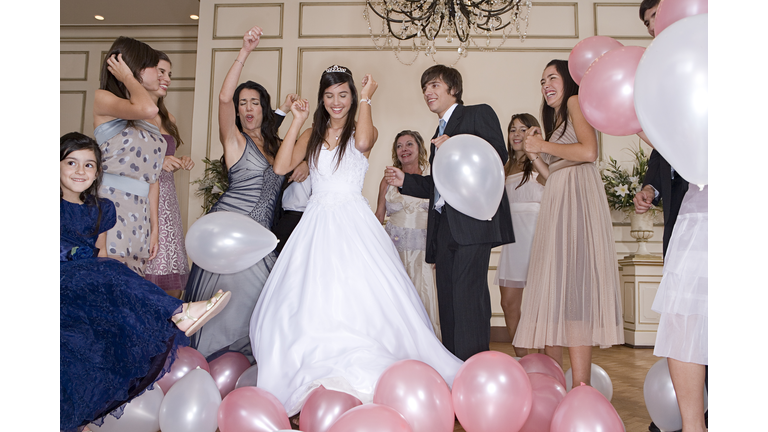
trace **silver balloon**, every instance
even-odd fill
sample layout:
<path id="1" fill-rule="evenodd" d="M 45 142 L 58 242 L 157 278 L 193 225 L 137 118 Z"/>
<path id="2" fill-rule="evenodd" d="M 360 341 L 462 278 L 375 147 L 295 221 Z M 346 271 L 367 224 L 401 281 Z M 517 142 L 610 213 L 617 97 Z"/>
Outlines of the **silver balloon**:
<path id="1" fill-rule="evenodd" d="M 244 371 L 237 380 L 236 383 L 235 388 L 240 388 L 246 386 L 257 386 L 258 370 L 258 365 L 254 364 Z"/>
<path id="2" fill-rule="evenodd" d="M 654 423 L 663 431 L 676 431 L 682 429 L 682 420 L 674 388 L 669 371 L 667 358 L 663 358 L 651 367 L 646 376 L 644 384 L 644 399 L 649 414 Z M 704 410 L 707 411 L 708 400 L 706 388 L 704 389 Z"/>
<path id="3" fill-rule="evenodd" d="M 278 240 L 273 233 L 249 217 L 238 213 L 221 211 L 207 214 L 196 221 L 189 229 L 185 240 L 187 253 L 194 263 L 200 267 L 213 273 L 226 274 L 235 273 L 249 268 L 275 249 Z"/>
<path id="4" fill-rule="evenodd" d="M 474 135 L 463 134 L 452 137 L 445 141 L 436 152 L 432 166 L 432 174 L 435 185 L 447 203 L 460 212 L 479 220 L 490 220 L 496 212 L 503 196 L 505 180 L 504 167 L 499 155 L 492 145 L 483 139 Z"/>
<path id="5" fill-rule="evenodd" d="M 591 365 L 591 376 L 590 378 L 591 386 L 600 392 L 609 402 L 612 400 L 613 390 L 612 382 L 606 371 L 601 367 L 593 363 Z M 566 387 L 566 391 L 570 391 L 572 387 L 572 370 L 570 369 L 565 373 Z"/>
<path id="6" fill-rule="evenodd" d="M 635 75 L 634 88 L 634 102 L 636 114 L 643 130 L 657 151 L 689 182 L 701 185 L 708 184 L 708 13 L 682 19 L 669 26 L 649 45 L 640 61 Z"/>
<path id="7" fill-rule="evenodd" d="M 95 432 L 156 432 L 160 429 L 159 420 L 159 413 L 162 402 L 164 398 L 162 389 L 156 384 L 154 388 L 143 393 L 126 405 L 122 415 L 119 419 L 111 415 L 106 416 L 102 426 L 98 426 L 89 423 L 88 428 Z"/>
<path id="8" fill-rule="evenodd" d="M 222 400 L 220 393 L 211 375 L 203 369 L 197 368 L 188 373 L 173 385 L 166 394 L 161 405 L 159 415 L 159 427 L 164 432 L 215 432 L 218 426 L 218 410 Z"/>

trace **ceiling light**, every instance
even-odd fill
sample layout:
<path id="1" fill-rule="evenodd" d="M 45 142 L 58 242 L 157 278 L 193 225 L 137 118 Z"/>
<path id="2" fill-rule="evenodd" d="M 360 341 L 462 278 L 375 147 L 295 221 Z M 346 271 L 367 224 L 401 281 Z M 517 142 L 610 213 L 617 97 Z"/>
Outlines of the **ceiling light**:
<path id="1" fill-rule="evenodd" d="M 95 15 L 94 18 L 97 20 L 103 21 L 105 18 L 103 16 L 99 15 Z"/>
<path id="2" fill-rule="evenodd" d="M 198 20 L 199 18 L 199 16 L 197 15 L 192 14 L 194 15 L 190 15 L 190 18 L 193 20 Z"/>

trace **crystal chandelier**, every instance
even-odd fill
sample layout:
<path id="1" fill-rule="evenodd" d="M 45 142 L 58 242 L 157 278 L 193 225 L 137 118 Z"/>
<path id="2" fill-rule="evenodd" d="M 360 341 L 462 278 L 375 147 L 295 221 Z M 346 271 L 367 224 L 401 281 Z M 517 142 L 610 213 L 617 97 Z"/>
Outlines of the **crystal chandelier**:
<path id="1" fill-rule="evenodd" d="M 532 5 L 532 0 L 385 0 L 375 1 L 367 0 L 363 15 L 368 24 L 369 32 L 376 47 L 380 50 L 386 47 L 391 48 L 400 62 L 407 65 L 413 64 L 421 51 L 433 59 L 437 51 L 435 41 L 442 35 L 447 43 L 452 43 L 454 39 L 458 39 L 459 45 L 455 65 L 461 58 L 466 57 L 470 43 L 482 51 L 494 51 L 504 44 L 514 28 L 523 42 L 527 33 L 528 19 Z M 371 25 L 369 9 L 382 20 L 381 33 L 374 35 Z M 403 62 L 399 55 L 404 51 L 413 52 L 413 59 L 409 62 Z M 501 34 L 501 41 L 498 46 L 491 48 L 491 38 L 492 34 Z M 485 47 L 477 45 L 476 38 L 485 38 Z M 385 42 L 380 45 L 382 38 Z"/>

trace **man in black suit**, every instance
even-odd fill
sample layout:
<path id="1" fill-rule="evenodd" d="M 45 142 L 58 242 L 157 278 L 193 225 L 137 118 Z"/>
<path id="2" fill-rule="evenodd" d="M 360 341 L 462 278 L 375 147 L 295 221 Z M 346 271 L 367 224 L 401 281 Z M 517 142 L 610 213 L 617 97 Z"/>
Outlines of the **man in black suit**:
<path id="1" fill-rule="evenodd" d="M 385 175 L 389 184 L 400 187 L 402 194 L 429 199 L 426 253 L 426 262 L 436 263 L 436 280 L 440 320 L 443 345 L 463 361 L 475 354 L 489 349 L 491 308 L 487 274 L 491 250 L 495 246 L 514 242 L 511 217 L 506 191 L 496 212 L 490 221 L 481 221 L 458 211 L 444 200 L 436 189 L 431 175 L 424 176 L 407 174 L 393 167 L 387 167 Z M 464 106 L 462 99 L 462 78 L 457 70 L 440 64 L 426 69 L 421 78 L 421 86 L 428 108 L 440 118 L 438 129 L 432 139 L 430 164 L 441 145 L 450 137 L 461 134 L 475 135 L 489 142 L 498 153 L 503 164 L 507 161 L 508 155 L 500 123 L 493 109 L 487 105 Z"/>

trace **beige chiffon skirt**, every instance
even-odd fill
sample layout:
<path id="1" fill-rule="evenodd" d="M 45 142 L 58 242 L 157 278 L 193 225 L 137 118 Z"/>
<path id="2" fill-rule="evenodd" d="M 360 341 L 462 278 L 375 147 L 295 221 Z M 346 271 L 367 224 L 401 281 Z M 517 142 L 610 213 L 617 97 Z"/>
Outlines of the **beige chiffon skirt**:
<path id="1" fill-rule="evenodd" d="M 522 306 L 522 314 L 513 344 L 519 347 L 541 349 L 547 346 L 598 346 L 602 348 L 624 343 L 618 267 L 613 236 L 611 219 L 603 184 L 594 164 L 587 163 L 557 170 L 549 176 L 542 198 L 541 206 L 532 247 L 525 295 Z"/>

